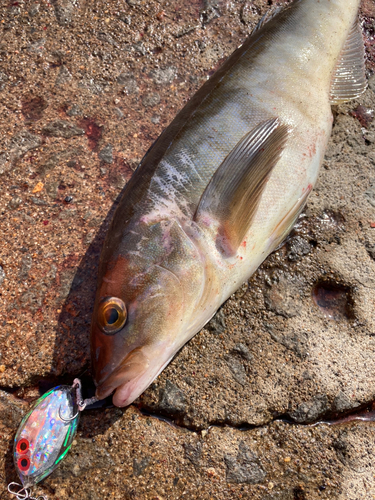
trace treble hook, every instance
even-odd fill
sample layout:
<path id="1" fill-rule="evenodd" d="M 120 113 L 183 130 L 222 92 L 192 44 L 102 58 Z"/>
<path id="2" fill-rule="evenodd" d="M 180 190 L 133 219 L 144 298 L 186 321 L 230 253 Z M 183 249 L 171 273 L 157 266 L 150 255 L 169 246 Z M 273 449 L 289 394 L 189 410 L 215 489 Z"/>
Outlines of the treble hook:
<path id="1" fill-rule="evenodd" d="M 83 400 L 82 395 L 82 385 L 80 380 L 77 378 L 73 380 L 72 389 L 76 391 L 76 398 L 78 409 L 77 413 L 72 417 L 65 419 L 61 414 L 61 405 L 59 408 L 59 418 L 65 423 L 69 423 L 75 419 L 78 416 L 79 412 L 83 411 L 87 406 L 92 404 L 98 401 L 98 398 L 94 396 L 94 397 Z"/>
<path id="2" fill-rule="evenodd" d="M 16 496 L 17 500 L 47 500 L 47 497 L 41 496 L 36 497 L 32 497 L 29 489 L 15 482 L 11 482 L 8 486 L 8 492 L 12 495 Z M 21 489 L 19 489 L 17 491 L 13 489 L 14 486 Z"/>

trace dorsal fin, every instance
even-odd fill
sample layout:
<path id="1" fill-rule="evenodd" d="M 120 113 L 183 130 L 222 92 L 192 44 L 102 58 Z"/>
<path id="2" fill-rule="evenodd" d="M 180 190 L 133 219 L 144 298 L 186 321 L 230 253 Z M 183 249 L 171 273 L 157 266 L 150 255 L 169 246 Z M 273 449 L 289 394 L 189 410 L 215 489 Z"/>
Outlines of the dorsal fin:
<path id="1" fill-rule="evenodd" d="M 331 104 L 337 104 L 349 101 L 358 97 L 367 89 L 367 82 L 365 72 L 365 54 L 364 45 L 361 28 L 358 22 L 356 21 L 349 33 L 349 35 L 337 63 L 335 72 L 332 79 L 331 88 L 331 97 L 330 95 Z"/>
<path id="2" fill-rule="evenodd" d="M 221 251 L 228 256 L 234 255 L 248 232 L 270 173 L 279 160 L 288 138 L 288 127 L 281 124 L 276 117 L 261 123 L 242 138 L 224 160 L 215 173 L 206 188 L 198 205 L 194 219 L 198 223 L 209 224 L 214 220 L 218 225 L 217 244 Z"/>

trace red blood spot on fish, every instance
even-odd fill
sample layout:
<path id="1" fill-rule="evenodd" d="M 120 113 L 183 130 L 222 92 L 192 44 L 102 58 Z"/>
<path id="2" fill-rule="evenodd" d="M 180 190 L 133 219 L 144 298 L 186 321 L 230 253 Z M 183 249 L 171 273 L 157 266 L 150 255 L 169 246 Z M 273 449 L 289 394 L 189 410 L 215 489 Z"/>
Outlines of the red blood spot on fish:
<path id="1" fill-rule="evenodd" d="M 316 145 L 314 142 L 308 149 L 308 156 L 311 158 L 316 155 Z"/>

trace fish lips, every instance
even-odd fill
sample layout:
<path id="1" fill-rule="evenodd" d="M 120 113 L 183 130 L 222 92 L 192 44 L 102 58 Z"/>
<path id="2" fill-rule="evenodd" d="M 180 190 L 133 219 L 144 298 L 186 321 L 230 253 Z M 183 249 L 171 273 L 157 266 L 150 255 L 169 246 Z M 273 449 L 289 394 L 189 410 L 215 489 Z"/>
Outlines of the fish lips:
<path id="1" fill-rule="evenodd" d="M 100 400 L 105 398 L 118 388 L 123 386 L 129 383 L 129 394 L 137 381 L 147 370 L 150 364 L 150 361 L 141 348 L 136 348 L 127 355 L 121 363 L 117 366 L 115 370 L 111 373 L 102 381 L 98 384 L 96 391 L 96 397 Z M 128 404 L 132 402 L 131 400 Z"/>

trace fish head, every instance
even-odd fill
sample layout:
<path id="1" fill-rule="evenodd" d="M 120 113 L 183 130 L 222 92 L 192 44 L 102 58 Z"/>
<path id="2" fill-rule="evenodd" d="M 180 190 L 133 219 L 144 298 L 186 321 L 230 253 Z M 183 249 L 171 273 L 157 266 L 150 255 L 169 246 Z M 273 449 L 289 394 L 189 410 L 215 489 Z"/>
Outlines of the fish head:
<path id="1" fill-rule="evenodd" d="M 157 265 L 153 265 L 135 276 L 126 271 L 126 263 L 121 256 L 103 278 L 99 291 L 93 317 L 91 336 L 92 353 L 97 389 L 96 396 L 103 399 L 116 390 L 113 401 L 116 406 L 125 406 L 129 404 L 144 391 L 164 366 L 163 360 L 168 356 L 167 363 L 172 355 L 167 354 L 173 351 L 173 344 L 183 311 L 183 300 L 181 286 L 173 273 Z"/>
<path id="2" fill-rule="evenodd" d="M 159 234 L 157 238 L 152 238 L 150 234 L 142 240 L 144 244 L 133 245 L 128 241 L 125 250 L 105 255 L 101 267 L 98 287 L 91 328 L 91 351 L 95 382 L 97 386 L 96 395 L 101 400 L 115 391 L 112 402 L 117 406 L 126 406 L 139 396 L 150 384 L 168 363 L 180 347 L 180 335 L 186 316 L 186 289 L 184 293 L 184 280 L 186 275 L 191 282 L 195 278 L 188 271 L 189 266 L 194 270 L 194 260 L 183 262 L 178 266 L 176 251 L 181 251 L 181 245 L 176 250 L 176 242 L 172 243 L 170 229 L 167 236 Z M 173 270 L 173 262 L 183 271 L 179 277 Z M 181 260 L 185 257 L 182 251 Z"/>

